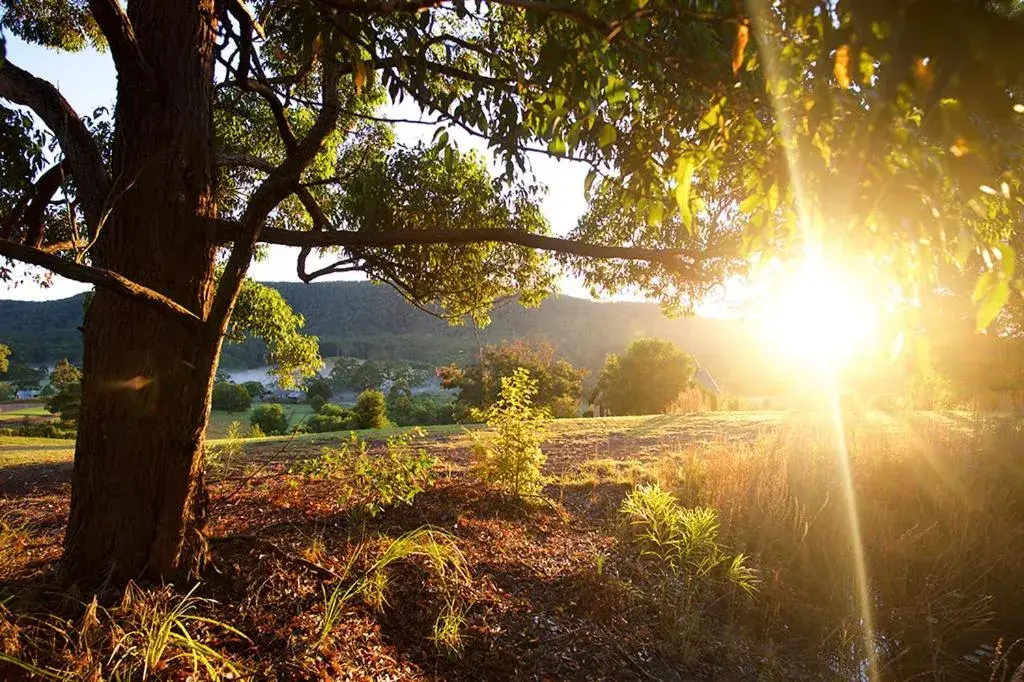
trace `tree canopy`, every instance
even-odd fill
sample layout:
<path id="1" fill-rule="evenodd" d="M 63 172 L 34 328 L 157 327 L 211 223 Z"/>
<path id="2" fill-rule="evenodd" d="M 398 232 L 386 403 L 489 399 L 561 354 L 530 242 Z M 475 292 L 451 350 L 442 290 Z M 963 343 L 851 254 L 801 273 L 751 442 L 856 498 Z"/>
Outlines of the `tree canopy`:
<path id="1" fill-rule="evenodd" d="M 609 355 L 590 400 L 615 415 L 654 414 L 664 412 L 692 382 L 696 368 L 693 358 L 669 341 L 663 339 L 643 338 L 631 342 L 621 356 L 613 354 Z"/>
<path id="2" fill-rule="evenodd" d="M 452 365 L 439 368 L 438 373 L 444 388 L 458 391 L 458 403 L 463 410 L 472 409 L 485 410 L 497 401 L 501 393 L 503 379 L 511 376 L 520 368 L 527 370 L 536 387 L 532 399 L 537 407 L 547 409 L 558 417 L 576 416 L 586 371 L 559 357 L 551 343 L 543 341 L 517 340 L 482 348 L 476 362 L 464 366 Z"/>

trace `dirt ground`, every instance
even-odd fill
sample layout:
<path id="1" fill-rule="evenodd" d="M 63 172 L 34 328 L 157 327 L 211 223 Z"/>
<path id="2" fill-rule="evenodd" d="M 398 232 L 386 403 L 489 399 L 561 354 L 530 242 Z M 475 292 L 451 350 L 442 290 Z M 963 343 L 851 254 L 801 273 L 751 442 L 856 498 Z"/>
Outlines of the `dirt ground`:
<path id="1" fill-rule="evenodd" d="M 555 429 L 544 446 L 547 473 L 556 481 L 545 488 L 546 503 L 512 504 L 480 485 L 466 470 L 472 438 L 465 433 L 428 436 L 424 447 L 443 460 L 439 480 L 407 506 L 399 506 L 371 519 L 355 519 L 339 500 L 334 482 L 297 482 L 285 472 L 291 462 L 338 441 L 333 437 L 251 443 L 247 448 L 249 471 L 212 485 L 209 533 L 214 557 L 196 594 L 218 601 L 209 616 L 232 624 L 251 639 L 222 643 L 255 679 L 289 680 L 362 679 L 741 679 L 757 670 L 757 662 L 727 642 L 705 637 L 716 645 L 683 654 L 642 598 L 628 593 L 645 580 L 618 550 L 621 529 L 615 512 L 628 487 L 620 482 L 565 482 L 588 459 L 649 461 L 690 441 L 723 437 L 707 421 L 651 418 L 647 420 L 594 420 L 589 430 Z M 313 630 L 321 612 L 324 578 L 303 562 L 315 546 L 315 565 L 339 573 L 360 538 L 398 535 L 425 526 L 450 532 L 466 559 L 473 582 L 460 595 L 466 605 L 460 653 L 442 652 L 429 638 L 438 608 L 437 597 L 412 566 L 395 581 L 382 612 L 364 607 L 353 609 L 334 633 L 330 646 L 314 656 L 297 644 Z M 0 470 L 0 513 L 29 529 L 29 539 L 8 575 L 0 579 L 0 590 L 26 595 L 45 592 L 52 581 L 68 510 L 70 463 L 40 461 Z M 755 419 L 729 431 L 729 438 L 754 439 L 772 420 Z"/>

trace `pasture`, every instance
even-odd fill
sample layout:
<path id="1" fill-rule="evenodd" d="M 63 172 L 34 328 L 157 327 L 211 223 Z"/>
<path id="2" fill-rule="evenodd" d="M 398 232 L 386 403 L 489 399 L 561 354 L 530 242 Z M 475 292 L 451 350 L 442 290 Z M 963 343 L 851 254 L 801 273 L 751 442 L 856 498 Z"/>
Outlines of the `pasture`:
<path id="1" fill-rule="evenodd" d="M 1022 431 L 1015 420 L 962 413 L 866 414 L 846 418 L 838 432 L 829 415 L 747 412 L 549 421 L 543 442 L 545 483 L 539 497 L 514 501 L 479 483 L 473 470 L 474 443 L 486 435 L 484 427 L 430 427 L 410 444 L 436 460 L 413 499 L 375 506 L 399 479 L 378 480 L 369 468 L 347 468 L 363 456 L 345 434 L 315 434 L 239 441 L 213 440 L 208 538 L 215 552 L 187 606 L 208 621 L 190 623 L 190 635 L 210 648 L 203 659 L 221 674 L 229 668 L 257 679 L 496 679 L 858 679 L 872 656 L 884 678 L 1007 679 L 1022 655 L 1012 645 L 1024 632 L 1024 603 L 1018 571 L 1024 560 Z M 0 616 L 36 636 L 36 649 L 23 643 L 20 658 L 44 667 L 60 656 L 96 657 L 104 645 L 64 644 L 28 624 L 34 610 L 55 608 L 41 591 L 55 568 L 68 507 L 68 473 L 72 442 L 38 439 L 0 438 L 0 510 L 7 546 L 0 555 L 0 591 L 13 596 Z M 739 589 L 717 568 L 703 572 L 675 559 L 669 536 L 653 544 L 636 532 L 642 521 L 622 511 L 631 494 L 655 485 L 671 493 L 683 508 L 715 510 L 710 542 L 726 556 L 743 555 L 752 590 Z M 366 444 L 365 457 L 386 472 L 406 428 L 357 433 Z M 374 569 L 396 545 L 421 541 L 424 527 L 451 541 L 432 554 L 420 547 L 385 572 Z M 195 651 L 165 664 L 159 680 L 192 670 Z M 134 618 L 130 606 L 109 605 L 109 618 Z M 78 626 L 76 611 L 64 607 L 66 632 Z"/>

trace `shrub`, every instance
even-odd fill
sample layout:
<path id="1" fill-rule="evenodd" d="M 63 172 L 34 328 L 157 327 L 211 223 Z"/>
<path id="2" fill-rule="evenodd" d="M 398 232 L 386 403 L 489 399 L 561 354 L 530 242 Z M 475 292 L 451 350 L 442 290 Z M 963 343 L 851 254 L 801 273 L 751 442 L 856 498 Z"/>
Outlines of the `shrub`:
<path id="1" fill-rule="evenodd" d="M 74 439 L 76 435 L 76 431 L 72 428 L 67 428 L 67 425 L 51 422 L 38 422 L 34 423 L 26 421 L 18 427 L 10 428 L 0 429 L 0 435 L 41 438 L 64 439 Z"/>
<path id="2" fill-rule="evenodd" d="M 707 507 L 685 508 L 679 505 L 675 497 L 657 484 L 638 485 L 623 502 L 620 511 L 628 520 L 634 544 L 639 548 L 641 556 L 651 557 L 674 574 L 683 576 L 689 588 L 694 581 L 705 581 L 721 578 L 750 594 L 756 589 L 756 573 L 746 565 L 746 557 L 742 554 L 728 555 L 718 543 L 719 520 L 717 511 Z"/>
<path id="3" fill-rule="evenodd" d="M 316 414 L 306 420 L 302 430 L 311 433 L 320 433 L 351 430 L 358 428 L 356 422 L 356 415 L 352 410 L 330 403 L 326 403 L 320 407 Z"/>
<path id="4" fill-rule="evenodd" d="M 4 401 L 13 400 L 16 396 L 16 389 L 11 383 L 0 381 L 0 401 Z"/>
<path id="5" fill-rule="evenodd" d="M 354 409 L 356 427 L 360 429 L 374 429 L 383 427 L 387 425 L 386 401 L 383 393 L 375 389 L 368 389 L 359 394 Z"/>
<path id="6" fill-rule="evenodd" d="M 400 504 L 411 504 L 414 497 L 434 482 L 433 471 L 438 461 L 421 448 L 412 448 L 413 440 L 424 435 L 422 430 L 414 429 L 387 439 L 384 454 L 371 455 L 366 442 L 353 434 L 337 448 L 324 448 L 319 456 L 301 460 L 292 467 L 291 472 L 313 480 L 337 480 L 344 484 L 340 501 L 344 505 L 352 505 L 355 510 L 373 516 L 390 507 Z"/>
<path id="7" fill-rule="evenodd" d="M 407 384 L 400 382 L 393 385 L 388 394 L 387 401 L 387 414 L 389 420 L 400 426 L 406 426 L 444 424 L 454 423 L 455 404 L 453 399 L 445 394 L 413 394 Z"/>
<path id="8" fill-rule="evenodd" d="M 254 428 L 258 427 L 263 434 L 270 435 L 283 435 L 288 432 L 289 424 L 289 420 L 282 407 L 277 404 L 264 404 L 256 407 L 253 412 L 250 418 L 250 423 Z"/>
<path id="9" fill-rule="evenodd" d="M 244 455 L 242 444 L 241 423 L 234 420 L 229 426 L 227 436 L 218 444 L 207 448 L 205 461 L 206 471 L 214 477 L 222 477 L 228 474 L 237 466 Z"/>
<path id="10" fill-rule="evenodd" d="M 545 459 L 540 447 L 542 423 L 549 417 L 546 410 L 535 408 L 532 403 L 538 386 L 525 368 L 519 368 L 509 377 L 503 377 L 500 396 L 493 406 L 485 412 L 486 421 L 495 434 L 487 440 L 478 440 L 474 445 L 475 468 L 481 479 L 515 497 L 536 492 L 541 486 L 541 467 Z"/>
<path id="11" fill-rule="evenodd" d="M 238 384 L 227 382 L 221 382 L 214 385 L 212 396 L 212 408 L 233 413 L 247 411 L 251 406 L 252 399 L 250 394 L 244 386 Z"/>

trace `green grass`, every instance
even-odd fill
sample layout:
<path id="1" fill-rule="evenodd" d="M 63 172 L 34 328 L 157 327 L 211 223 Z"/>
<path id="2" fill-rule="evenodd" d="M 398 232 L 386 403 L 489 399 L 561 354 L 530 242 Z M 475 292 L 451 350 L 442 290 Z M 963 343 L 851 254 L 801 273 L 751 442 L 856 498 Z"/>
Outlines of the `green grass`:
<path id="1" fill-rule="evenodd" d="M 794 422 L 821 428 L 829 427 L 827 414 L 751 412 L 716 412 L 620 417 L 565 419 L 553 420 L 545 425 L 547 442 L 569 441 L 580 448 L 614 439 L 635 440 L 640 446 L 646 440 L 672 443 L 715 442 L 754 437 L 763 430 Z M 0 437 L 0 467 L 46 462 L 71 461 L 74 441 L 36 438 Z M 872 412 L 862 417 L 866 426 L 883 431 L 900 431 L 909 420 L 916 423 L 955 428 L 966 428 L 980 418 L 966 413 L 914 413 L 909 416 Z M 469 432 L 483 427 L 479 425 L 439 425 L 423 427 L 428 439 L 442 441 L 431 446 L 437 450 L 468 445 L 471 440 Z M 328 445 L 348 436 L 347 432 L 275 436 L 245 440 L 247 447 L 289 442 L 306 447 Z M 213 411 L 208 431 L 209 443 L 214 445 L 226 436 L 231 421 L 239 421 L 247 430 L 249 414 Z M 411 427 L 389 427 L 381 429 L 356 431 L 362 439 L 383 440 Z M 310 406 L 303 404 L 282 404 L 292 424 L 311 414 Z"/>
<path id="2" fill-rule="evenodd" d="M 255 403 L 249 411 L 231 413 L 220 410 L 212 410 L 210 421 L 207 431 L 207 437 L 211 439 L 217 439 L 226 437 L 230 424 L 236 420 L 240 423 L 244 432 L 250 427 L 250 417 L 253 411 L 257 406 L 270 403 Z M 289 424 L 293 426 L 312 415 L 314 411 L 310 405 L 302 403 L 284 403 L 280 404 L 289 420 Z"/>
<path id="3" fill-rule="evenodd" d="M 21 408 L 16 410 L 6 411 L 0 411 L 0 422 L 20 422 L 28 418 L 51 418 L 54 416 L 41 406 L 39 407 Z"/>
<path id="4" fill-rule="evenodd" d="M 0 436 L 0 468 L 35 464 L 71 461 L 74 448 L 74 441 L 42 438 L 29 438 Z"/>

